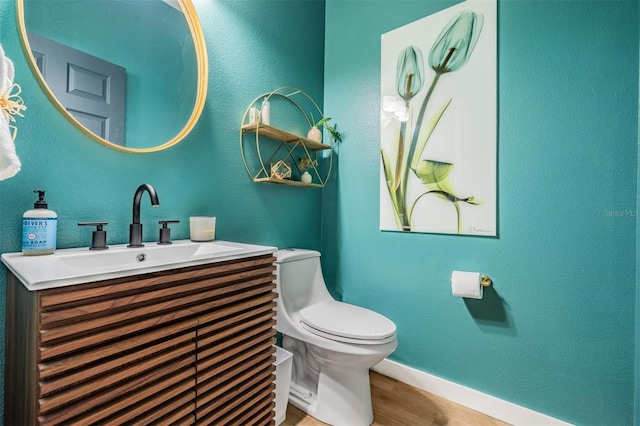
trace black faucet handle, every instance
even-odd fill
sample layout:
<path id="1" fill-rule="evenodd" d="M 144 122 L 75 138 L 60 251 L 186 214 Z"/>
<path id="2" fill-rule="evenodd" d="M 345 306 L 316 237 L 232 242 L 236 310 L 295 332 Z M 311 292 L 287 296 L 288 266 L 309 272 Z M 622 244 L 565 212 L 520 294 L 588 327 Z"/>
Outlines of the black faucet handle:
<path id="1" fill-rule="evenodd" d="M 103 226 L 108 225 L 108 222 L 78 222 L 78 226 L 96 226 L 96 230 L 92 234 L 92 244 L 89 250 L 104 250 L 109 248 L 106 244 L 106 231 L 103 230 Z"/>
<path id="2" fill-rule="evenodd" d="M 159 231 L 159 239 L 158 244 L 172 244 L 172 242 L 170 238 L 170 228 L 168 228 L 168 224 L 173 223 L 178 223 L 181 221 L 177 220 L 160 220 L 159 222 L 162 226 Z"/>

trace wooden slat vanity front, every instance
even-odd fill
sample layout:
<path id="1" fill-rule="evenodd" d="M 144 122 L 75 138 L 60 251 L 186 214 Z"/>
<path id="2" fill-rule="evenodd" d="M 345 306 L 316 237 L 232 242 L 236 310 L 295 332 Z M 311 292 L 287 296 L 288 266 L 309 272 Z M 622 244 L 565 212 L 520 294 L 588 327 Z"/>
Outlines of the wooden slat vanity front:
<path id="1" fill-rule="evenodd" d="M 270 254 L 241 259 L 51 289 L 30 291 L 9 271 L 7 282 L 7 323 L 5 377 L 5 425 L 112 424 L 274 425 L 274 376 L 275 310 L 274 257 Z"/>

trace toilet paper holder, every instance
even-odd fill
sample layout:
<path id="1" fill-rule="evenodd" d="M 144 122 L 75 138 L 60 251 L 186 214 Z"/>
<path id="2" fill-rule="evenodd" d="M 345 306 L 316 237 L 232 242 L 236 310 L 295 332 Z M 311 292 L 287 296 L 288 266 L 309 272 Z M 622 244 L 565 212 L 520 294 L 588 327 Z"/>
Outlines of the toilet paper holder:
<path id="1" fill-rule="evenodd" d="M 480 281 L 481 286 L 486 287 L 490 286 L 492 283 L 492 282 L 491 278 L 486 275 L 481 275 L 481 283 Z"/>
<path id="2" fill-rule="evenodd" d="M 483 289 L 491 285 L 492 281 L 488 276 L 477 272 L 457 271 L 453 271 L 451 277 L 451 292 L 454 297 L 458 297 L 476 299 L 483 299 Z"/>
<path id="3" fill-rule="evenodd" d="M 487 287 L 492 285 L 492 279 L 486 275 L 481 275 L 480 278 L 480 285 L 484 287 Z M 451 279 L 450 282 L 452 281 Z"/>

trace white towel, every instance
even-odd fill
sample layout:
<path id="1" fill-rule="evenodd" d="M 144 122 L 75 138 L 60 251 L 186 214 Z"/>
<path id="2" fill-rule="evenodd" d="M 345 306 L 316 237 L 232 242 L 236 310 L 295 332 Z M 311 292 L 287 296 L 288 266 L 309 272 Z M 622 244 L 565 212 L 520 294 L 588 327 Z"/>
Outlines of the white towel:
<path id="1" fill-rule="evenodd" d="M 4 111 L 0 115 L 0 180 L 8 179 L 16 175 L 21 170 L 21 163 L 16 153 L 14 143 L 9 126 L 9 121 Z M 5 55 L 1 45 L 0 46 L 0 96 L 8 95 L 14 79 L 14 64 Z"/>

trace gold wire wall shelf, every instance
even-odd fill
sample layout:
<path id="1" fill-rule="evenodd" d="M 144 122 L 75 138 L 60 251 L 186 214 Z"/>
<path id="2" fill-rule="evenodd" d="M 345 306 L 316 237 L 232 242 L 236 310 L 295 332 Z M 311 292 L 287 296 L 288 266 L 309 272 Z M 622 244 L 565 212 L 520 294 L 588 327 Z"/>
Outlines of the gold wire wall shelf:
<path id="1" fill-rule="evenodd" d="M 252 101 L 244 113 L 240 130 L 240 149 L 245 168 L 252 181 L 260 183 L 271 183 L 301 187 L 324 187 L 331 173 L 333 158 L 332 141 L 329 137 L 329 143 L 318 142 L 298 134 L 313 127 L 312 114 L 317 114 L 319 119 L 323 117 L 322 111 L 311 97 L 303 91 L 297 88 L 285 86 L 259 96 Z M 257 118 L 262 114 L 261 100 L 272 102 L 281 100 L 291 107 L 292 115 L 274 114 L 271 119 L 278 122 L 278 127 L 263 123 Z M 308 172 L 312 177 L 312 182 L 308 183 L 299 180 L 304 172 L 300 167 L 300 159 L 306 156 L 310 159 Z M 290 167 L 290 173 L 275 173 L 273 168 L 276 164 L 280 167 Z M 285 130 L 279 127 L 294 127 L 298 125 L 300 130 L 293 131 Z M 279 103 L 271 110 L 280 109 L 283 105 Z"/>

